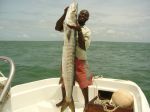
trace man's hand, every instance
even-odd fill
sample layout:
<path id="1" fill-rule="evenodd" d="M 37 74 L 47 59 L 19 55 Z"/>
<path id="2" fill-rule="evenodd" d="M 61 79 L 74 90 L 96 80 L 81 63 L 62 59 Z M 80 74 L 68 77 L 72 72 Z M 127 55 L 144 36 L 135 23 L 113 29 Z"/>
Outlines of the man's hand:
<path id="1" fill-rule="evenodd" d="M 68 5 L 64 10 L 64 14 L 65 12 L 66 14 L 69 7 Z"/>

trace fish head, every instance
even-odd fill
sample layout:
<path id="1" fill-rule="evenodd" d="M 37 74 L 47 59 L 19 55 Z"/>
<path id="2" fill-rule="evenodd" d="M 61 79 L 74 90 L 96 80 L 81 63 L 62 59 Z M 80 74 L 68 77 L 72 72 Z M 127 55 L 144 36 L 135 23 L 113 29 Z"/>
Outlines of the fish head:
<path id="1" fill-rule="evenodd" d="M 78 5 L 76 2 L 72 2 L 74 3 L 70 4 L 70 6 L 69 6 L 65 20 L 68 25 L 75 26 L 77 22 L 77 11 L 78 7 L 77 9 Z"/>

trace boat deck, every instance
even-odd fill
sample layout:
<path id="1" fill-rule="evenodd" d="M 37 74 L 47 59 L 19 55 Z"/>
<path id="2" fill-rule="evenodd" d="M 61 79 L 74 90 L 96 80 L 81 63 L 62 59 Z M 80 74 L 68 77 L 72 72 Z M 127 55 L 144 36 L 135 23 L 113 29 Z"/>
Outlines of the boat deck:
<path id="1" fill-rule="evenodd" d="M 60 112 L 60 108 L 56 107 L 56 103 L 58 103 L 62 98 L 61 89 L 61 85 L 58 85 L 59 81 L 59 78 L 51 78 L 49 79 L 45 79 L 28 83 L 24 84 L 17 85 L 12 88 L 11 87 L 10 96 L 11 96 L 5 104 L 2 111 L 0 112 Z M 89 98 L 90 102 L 95 96 L 97 96 L 100 90 L 105 91 L 114 92 L 119 89 L 122 88 L 128 90 L 133 95 L 134 101 L 133 112 L 150 112 L 149 107 L 149 105 L 144 94 L 140 88 L 134 83 L 130 81 L 126 81 L 122 80 L 114 79 L 99 78 L 93 80 L 93 85 L 89 86 Z M 75 104 L 75 108 L 76 112 L 83 112 L 84 102 L 84 100 L 81 89 L 79 87 L 76 83 L 73 89 L 73 97 Z M 69 108 L 64 111 L 66 112 L 70 112 Z"/>
<path id="2" fill-rule="evenodd" d="M 46 101 L 42 101 L 36 104 L 23 108 L 17 110 L 14 112 L 60 112 L 61 107 L 56 107 L 56 103 L 60 101 L 52 100 L 48 100 Z M 78 104 L 80 103 L 75 102 L 75 111 L 78 112 L 83 112 L 83 104 Z M 64 111 L 67 112 L 71 112 L 69 108 L 68 108 Z"/>

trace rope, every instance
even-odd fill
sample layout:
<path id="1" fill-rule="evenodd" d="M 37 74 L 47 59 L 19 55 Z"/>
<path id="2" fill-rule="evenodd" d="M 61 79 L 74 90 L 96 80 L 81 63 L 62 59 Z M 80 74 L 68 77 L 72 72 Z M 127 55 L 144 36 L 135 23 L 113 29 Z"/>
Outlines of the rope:
<path id="1" fill-rule="evenodd" d="M 95 94 L 98 92 L 97 86 L 98 87 L 96 82 L 97 81 L 93 80 L 93 84 L 97 87 L 94 89 L 94 96 L 97 96 L 99 94 Z M 104 76 L 102 75 L 98 75 L 94 76 L 94 79 L 102 78 Z"/>
<path id="2" fill-rule="evenodd" d="M 104 111 L 107 112 L 113 112 L 120 107 L 118 106 L 117 106 L 109 100 L 100 100 L 98 97 L 94 102 L 94 104 L 97 104 L 102 105 Z M 110 106 L 114 108 L 110 109 L 109 108 Z"/>
<path id="3" fill-rule="evenodd" d="M 95 83 L 96 89 L 94 89 L 94 95 L 98 97 L 97 98 L 94 102 L 94 104 L 97 104 L 102 105 L 104 111 L 107 112 L 113 112 L 118 108 L 120 107 L 118 105 L 117 107 L 114 103 L 113 104 L 111 100 L 103 100 L 99 99 L 99 98 L 96 94 L 97 91 L 95 91 L 99 89 L 97 89 L 97 85 L 96 81 L 93 81 L 94 85 Z M 103 78 L 103 75 L 98 75 L 94 77 L 94 79 Z M 112 109 L 109 109 L 109 107 L 112 107 Z"/>

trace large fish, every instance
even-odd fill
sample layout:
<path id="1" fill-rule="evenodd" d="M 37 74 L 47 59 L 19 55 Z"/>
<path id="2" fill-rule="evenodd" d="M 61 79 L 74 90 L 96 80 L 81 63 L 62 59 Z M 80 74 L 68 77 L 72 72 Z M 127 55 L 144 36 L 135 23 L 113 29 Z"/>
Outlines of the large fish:
<path id="1" fill-rule="evenodd" d="M 74 78 L 75 72 L 75 62 L 74 64 L 75 59 L 75 55 L 76 41 L 76 32 L 75 30 L 70 28 L 69 26 L 68 28 L 68 25 L 73 26 L 75 26 L 77 22 L 77 1 L 75 0 L 73 0 L 73 3 L 71 4 L 70 5 L 67 12 L 66 17 L 64 21 L 64 42 L 62 58 L 62 74 L 64 82 L 66 93 L 65 103 L 63 103 L 61 110 L 61 112 L 63 112 L 69 105 L 69 109 L 70 108 L 72 112 L 76 112 L 75 111 L 74 103 L 72 99 L 73 85 Z"/>

